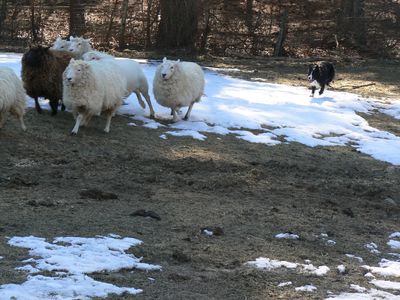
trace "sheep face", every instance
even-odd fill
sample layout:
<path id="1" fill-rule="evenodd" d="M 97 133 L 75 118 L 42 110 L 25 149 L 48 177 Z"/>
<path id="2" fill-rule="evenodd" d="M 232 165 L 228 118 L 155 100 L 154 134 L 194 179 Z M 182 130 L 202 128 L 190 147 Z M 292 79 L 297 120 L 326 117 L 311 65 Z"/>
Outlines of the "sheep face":
<path id="1" fill-rule="evenodd" d="M 91 40 L 78 37 L 70 37 L 70 43 L 69 48 L 68 50 L 73 53 L 83 53 L 85 49 L 89 48 L 90 44 L 90 41 Z"/>
<path id="2" fill-rule="evenodd" d="M 177 68 L 178 64 L 180 61 L 181 60 L 174 61 L 166 60 L 168 59 L 164 57 L 163 62 L 161 66 L 161 70 L 160 75 L 161 76 L 163 80 L 167 80 L 171 78 Z"/>
<path id="3" fill-rule="evenodd" d="M 73 59 L 71 59 L 70 63 L 66 69 L 64 73 L 64 78 L 68 83 L 72 84 L 76 83 L 80 81 L 84 75 L 85 71 L 89 68 L 88 64 L 82 61 L 77 61 Z"/>
<path id="4" fill-rule="evenodd" d="M 46 47 L 39 46 L 31 48 L 24 54 L 22 59 L 25 64 L 31 67 L 37 67 L 43 65 L 48 57 L 52 54 L 49 53 L 49 47 Z"/>
<path id="5" fill-rule="evenodd" d="M 59 37 L 57 37 L 57 38 L 53 45 L 52 49 L 56 50 L 67 51 L 69 50 L 70 41 L 64 40 Z"/>
<path id="6" fill-rule="evenodd" d="M 99 60 L 101 59 L 100 55 L 95 52 L 88 52 L 83 55 L 83 60 L 88 61 L 95 60 Z"/>

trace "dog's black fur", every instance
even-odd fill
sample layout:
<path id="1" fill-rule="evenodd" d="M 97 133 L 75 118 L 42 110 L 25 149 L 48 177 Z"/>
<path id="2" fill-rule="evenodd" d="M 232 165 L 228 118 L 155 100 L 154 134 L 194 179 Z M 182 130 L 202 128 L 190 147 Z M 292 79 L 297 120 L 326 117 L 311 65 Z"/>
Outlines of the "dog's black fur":
<path id="1" fill-rule="evenodd" d="M 333 80 L 335 76 L 335 69 L 332 63 L 328 62 L 321 62 L 320 64 L 310 65 L 309 68 L 308 75 L 308 79 L 311 84 L 311 86 L 312 92 L 311 97 L 313 97 L 316 89 L 319 85 L 320 89 L 319 94 L 320 95 L 324 92 L 325 86 L 330 84 Z"/>

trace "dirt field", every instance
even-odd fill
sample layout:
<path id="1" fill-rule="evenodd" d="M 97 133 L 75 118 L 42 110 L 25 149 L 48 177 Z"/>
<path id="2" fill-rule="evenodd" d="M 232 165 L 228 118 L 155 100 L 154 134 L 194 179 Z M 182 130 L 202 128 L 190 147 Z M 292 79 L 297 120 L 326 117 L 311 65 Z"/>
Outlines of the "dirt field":
<path id="1" fill-rule="evenodd" d="M 68 135 L 74 120 L 68 112 L 52 118 L 48 112 L 39 116 L 31 108 L 26 115 L 27 132 L 21 132 L 16 121 L 11 119 L 0 133 L 0 255 L 5 257 L 0 263 L 0 284 L 25 281 L 25 275 L 15 270 L 27 256 L 27 250 L 8 247 L 6 237 L 32 235 L 51 238 L 58 236 L 92 236 L 112 233 L 144 240 L 144 245 L 130 249 L 137 256 L 143 256 L 145 262 L 161 264 L 162 272 L 126 271 L 96 274 L 91 277 L 118 285 L 145 289 L 141 295 L 110 296 L 109 299 L 323 299 L 329 290 L 333 292 L 349 291 L 349 283 L 369 286 L 359 262 L 345 257 L 349 253 L 364 257 L 364 264 L 375 265 L 382 256 L 370 253 L 363 245 L 372 241 L 378 244 L 383 252 L 389 252 L 386 244 L 388 234 L 399 230 L 400 206 L 400 168 L 375 160 L 348 147 L 321 147 L 311 148 L 295 143 L 270 146 L 249 143 L 230 136 L 207 135 L 207 141 L 172 136 L 165 140 L 158 138 L 165 130 L 126 126 L 130 118 L 118 115 L 113 121 L 110 135 L 102 133 L 105 120 L 96 118 L 74 138 Z M 315 266 L 326 265 L 332 269 L 327 276 L 319 277 L 285 269 L 263 272 L 243 265 L 260 256 L 301 263 L 308 258 Z M 381 115 L 369 116 L 373 125 L 399 134 L 400 121 Z M 85 197 L 82 191 L 93 189 L 117 195 L 118 199 L 103 199 L 99 193 Z M 149 210 L 158 214 L 162 220 L 130 215 L 139 209 Z M 377 85 L 387 86 L 388 95 L 398 93 L 398 83 L 382 79 Z M 278 240 L 273 236 L 282 232 L 300 233 L 300 240 Z M 312 293 L 297 292 L 294 287 L 312 283 L 319 289 Z M 200 230 L 206 227 L 219 231 L 221 235 L 207 236 Z M 345 264 L 348 271 L 345 275 L 336 274 L 336 265 Z M 330 245 L 319 236 L 325 232 L 337 245 Z M 293 287 L 281 288 L 276 286 L 283 281 L 293 281 Z M 301 73 L 291 72 L 287 77 L 291 83 Z"/>

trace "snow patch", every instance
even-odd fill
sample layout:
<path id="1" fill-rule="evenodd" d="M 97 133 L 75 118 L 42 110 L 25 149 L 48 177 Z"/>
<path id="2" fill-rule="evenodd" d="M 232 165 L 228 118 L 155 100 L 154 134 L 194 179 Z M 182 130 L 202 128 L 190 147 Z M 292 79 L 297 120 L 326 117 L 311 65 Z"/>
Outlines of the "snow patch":
<path id="1" fill-rule="evenodd" d="M 299 239 L 299 235 L 291 233 L 280 233 L 274 236 L 277 238 L 280 239 Z"/>

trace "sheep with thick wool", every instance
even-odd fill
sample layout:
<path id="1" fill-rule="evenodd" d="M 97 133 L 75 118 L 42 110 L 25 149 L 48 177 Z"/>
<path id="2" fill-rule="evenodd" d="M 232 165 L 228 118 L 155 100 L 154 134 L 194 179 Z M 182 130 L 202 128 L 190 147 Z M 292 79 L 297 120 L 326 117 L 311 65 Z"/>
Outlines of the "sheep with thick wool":
<path id="1" fill-rule="evenodd" d="M 62 80 L 62 75 L 72 56 L 68 52 L 52 50 L 47 47 L 37 46 L 29 49 L 22 57 L 22 64 L 21 75 L 26 93 L 35 100 L 35 107 L 38 113 L 43 112 L 38 100 L 40 96 L 49 99 L 49 103 L 52 111 L 52 115 L 56 115 L 57 113 L 59 103 L 62 98 L 62 89 L 63 85 Z"/>
<path id="2" fill-rule="evenodd" d="M 117 110 L 121 105 L 126 92 L 126 79 L 121 73 L 119 68 L 111 61 L 86 61 L 71 59 L 70 63 L 63 74 L 63 101 L 66 107 L 71 110 L 76 120 L 76 122 L 71 134 L 77 134 L 79 129 L 80 125 L 87 125 L 93 115 L 99 115 L 103 112 L 105 112 L 107 119 L 104 131 L 108 133 L 110 129 L 111 119 L 115 114 Z"/>
<path id="3" fill-rule="evenodd" d="M 90 39 L 85 39 L 82 37 L 76 37 L 70 36 L 69 42 L 69 46 L 68 51 L 77 59 L 82 59 L 82 58 L 85 53 L 93 50 L 90 44 Z"/>
<path id="4" fill-rule="evenodd" d="M 183 120 L 187 120 L 190 116 L 194 103 L 199 102 L 204 92 L 205 81 L 203 72 L 201 68 L 198 64 L 191 62 L 170 61 L 164 58 L 162 64 L 157 67 L 153 82 L 153 92 L 156 99 L 159 104 L 165 107 L 171 108 L 171 113 L 173 116 L 173 121 L 177 122 L 177 113 L 181 107 L 189 106 L 188 110 Z"/>
<path id="5" fill-rule="evenodd" d="M 53 44 L 54 45 L 50 48 L 53 50 L 64 51 L 69 51 L 70 41 L 63 39 L 62 39 L 59 35 Z"/>
<path id="6" fill-rule="evenodd" d="M 26 129 L 23 118 L 25 111 L 26 102 L 25 101 L 26 95 L 21 81 L 14 72 L 11 68 L 5 67 L 0 67 L 0 129 L 2 128 L 6 120 L 9 112 L 10 113 L 17 117 L 23 130 L 27 130 Z"/>
<path id="7" fill-rule="evenodd" d="M 146 106 L 142 99 L 141 94 L 143 95 L 149 107 L 150 111 L 150 117 L 153 118 L 155 114 L 148 92 L 148 83 L 145 75 L 139 63 L 133 60 L 129 59 L 116 59 L 114 57 L 103 52 L 95 51 L 89 51 L 82 56 L 85 61 L 101 60 L 101 61 L 105 60 L 112 61 L 115 65 L 121 69 L 121 73 L 125 76 L 127 84 L 126 90 L 127 90 L 126 98 L 133 92 L 135 93 L 139 103 L 143 109 Z"/>

